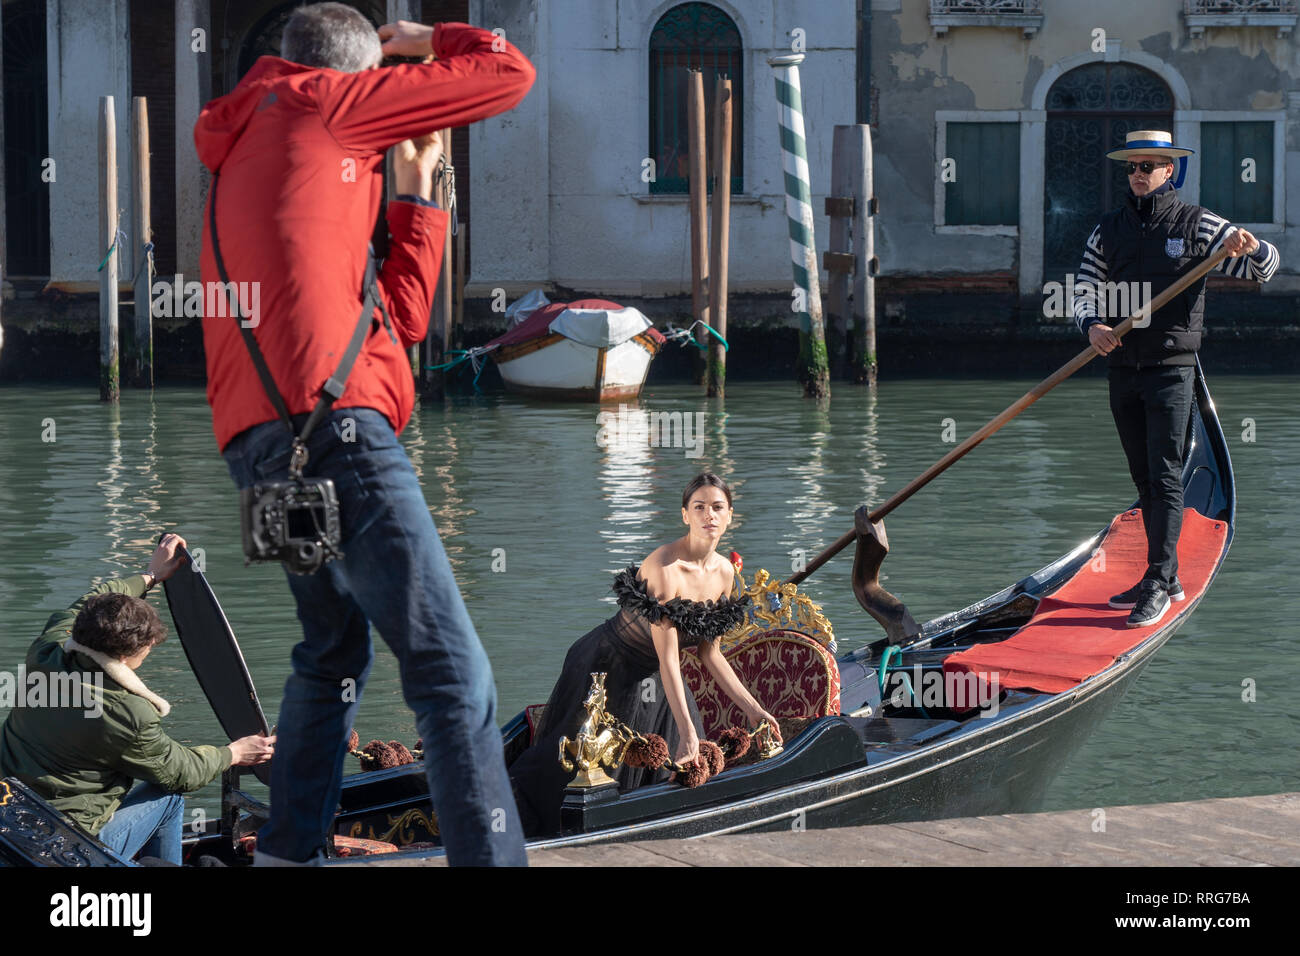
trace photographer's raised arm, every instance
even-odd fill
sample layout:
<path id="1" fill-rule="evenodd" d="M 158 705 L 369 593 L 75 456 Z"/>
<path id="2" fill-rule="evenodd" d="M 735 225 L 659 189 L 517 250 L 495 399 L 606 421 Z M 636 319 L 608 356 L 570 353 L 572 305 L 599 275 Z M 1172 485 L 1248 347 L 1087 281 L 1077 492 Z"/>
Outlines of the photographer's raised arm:
<path id="1" fill-rule="evenodd" d="M 432 303 L 442 266 L 444 242 L 450 219 L 447 210 L 395 201 L 388 205 L 387 220 L 391 237 L 389 254 L 378 276 L 378 281 L 396 332 L 403 347 L 408 347 L 426 336 Z"/>
<path id="2" fill-rule="evenodd" d="M 450 221 L 449 214 L 435 205 L 432 199 L 436 171 L 443 154 L 440 137 L 433 133 L 419 139 L 402 141 L 391 150 L 394 183 L 398 199 L 388 205 L 387 217 L 391 238 L 389 254 L 378 277 L 381 292 L 402 345 L 407 347 L 425 336 L 442 263 L 445 238 Z"/>
<path id="3" fill-rule="evenodd" d="M 438 129 L 463 126 L 507 111 L 518 105 L 535 81 L 535 69 L 524 55 L 501 36 L 461 23 L 443 23 L 427 28 L 437 60 L 429 64 L 404 64 L 354 73 L 322 72 L 317 92 L 321 114 L 332 135 L 344 148 L 385 150 L 399 142 Z"/>

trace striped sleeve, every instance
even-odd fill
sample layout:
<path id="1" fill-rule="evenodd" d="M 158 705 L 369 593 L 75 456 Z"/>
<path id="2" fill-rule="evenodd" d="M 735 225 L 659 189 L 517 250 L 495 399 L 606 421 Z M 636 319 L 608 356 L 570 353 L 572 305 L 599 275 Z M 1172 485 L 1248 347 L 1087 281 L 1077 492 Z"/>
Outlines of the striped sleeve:
<path id="1" fill-rule="evenodd" d="M 1252 254 L 1228 258 L 1219 263 L 1215 270 L 1235 278 L 1266 282 L 1274 275 L 1280 263 L 1280 256 L 1276 247 L 1259 238 L 1259 248 Z M 1238 228 L 1223 218 L 1207 210 L 1202 213 L 1197 230 L 1196 255 L 1207 257 L 1214 254 L 1229 234 Z"/>
<path id="2" fill-rule="evenodd" d="M 1101 245 L 1100 226 L 1094 228 L 1085 245 L 1085 251 L 1075 279 L 1073 300 L 1072 304 L 1074 319 L 1079 330 L 1085 333 L 1092 323 L 1102 321 L 1098 317 L 1098 307 L 1099 291 L 1106 280 L 1108 269 Z"/>

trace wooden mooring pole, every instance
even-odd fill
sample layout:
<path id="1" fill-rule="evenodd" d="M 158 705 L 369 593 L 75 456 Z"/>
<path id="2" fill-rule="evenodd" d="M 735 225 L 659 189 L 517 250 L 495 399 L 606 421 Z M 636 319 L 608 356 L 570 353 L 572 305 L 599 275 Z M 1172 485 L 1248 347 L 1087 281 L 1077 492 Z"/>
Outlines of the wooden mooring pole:
<path id="1" fill-rule="evenodd" d="M 828 291 L 832 322 L 832 360 L 838 367 L 841 346 L 849 341 L 848 314 L 849 276 L 853 278 L 851 353 L 848 357 L 848 378 L 856 384 L 876 384 L 877 372 L 874 275 L 878 266 L 874 256 L 874 216 L 877 210 L 872 183 L 870 128 L 866 125 L 837 125 L 834 130 L 832 165 L 832 194 L 825 199 L 825 210 L 831 221 L 830 250 L 823 255 L 823 266 L 831 275 Z"/>
<path id="2" fill-rule="evenodd" d="M 692 69 L 689 73 L 688 94 L 689 202 L 690 206 L 692 290 L 692 308 L 693 322 L 709 322 L 709 296 L 707 287 L 709 263 L 709 242 L 707 216 L 708 195 L 706 145 L 706 113 L 702 72 Z M 697 326 L 694 335 L 696 341 L 701 347 L 696 349 L 693 359 L 695 382 L 698 386 L 706 383 L 707 355 L 712 338 L 706 329 Z"/>
<path id="3" fill-rule="evenodd" d="M 876 313 L 874 279 L 879 267 L 874 254 L 874 219 L 878 212 L 878 201 L 874 194 L 873 155 L 870 125 L 858 124 L 851 127 L 850 186 L 854 200 L 853 232 L 855 251 L 853 299 L 853 348 L 850 378 L 856 384 L 876 385 L 878 370 L 876 338 Z"/>
<path id="4" fill-rule="evenodd" d="M 441 362 L 447 362 L 447 353 L 451 350 L 455 314 L 454 307 L 453 282 L 454 258 L 453 253 L 455 240 L 453 234 L 459 228 L 456 219 L 458 212 L 455 206 L 452 140 L 452 129 L 441 130 L 441 138 L 447 173 L 442 179 L 440 192 L 435 189 L 440 207 L 448 211 L 450 221 L 443 249 L 442 267 L 439 285 L 436 296 L 440 306 L 440 323 L 439 327 Z M 445 391 L 446 375 L 443 379 L 443 390 Z"/>
<path id="5" fill-rule="evenodd" d="M 152 242 L 150 193 L 151 176 L 147 102 L 145 97 L 134 97 L 132 101 L 133 187 L 132 228 L 135 244 L 135 255 L 141 257 L 136 266 L 133 294 L 134 304 L 134 347 L 131 366 L 131 384 L 136 387 L 152 388 L 154 384 L 153 365 L 153 337 L 151 307 L 151 292 L 154 269 Z"/>
<path id="6" fill-rule="evenodd" d="M 422 382 L 424 396 L 431 399 L 442 399 L 445 394 L 446 375 L 444 370 L 434 370 L 433 366 L 444 364 L 450 344 L 454 319 L 452 262 L 454 239 L 451 232 L 457 226 L 453 218 L 458 214 L 453 204 L 454 188 L 451 176 L 444 175 L 434 179 L 433 198 L 441 208 L 447 211 L 450 219 L 442 253 L 442 265 L 433 299 L 431 315 L 424 344 L 424 370 L 418 381 Z M 451 129 L 438 130 L 442 148 L 443 161 L 447 168 L 452 168 Z"/>
<path id="7" fill-rule="evenodd" d="M 834 374 L 839 374 L 846 360 L 845 351 L 848 339 L 849 286 L 854 264 L 851 249 L 851 225 L 853 213 L 854 198 L 849 189 L 849 126 L 835 125 L 833 133 L 831 192 L 825 199 L 825 212 L 830 221 L 828 248 L 823 254 L 823 267 L 829 274 L 827 293 L 828 317 L 827 340 L 829 364 Z"/>
<path id="8" fill-rule="evenodd" d="M 730 79 L 719 77 L 715 92 L 713 173 L 714 177 L 712 223 L 709 236 L 711 248 L 709 267 L 709 318 L 718 336 L 710 336 L 707 395 L 711 397 L 723 397 L 725 392 L 726 352 L 722 341 L 727 337 L 727 295 L 732 133 L 732 92 Z"/>
<path id="9" fill-rule="evenodd" d="M 100 317 L 100 401 L 117 403 L 120 398 L 118 329 L 118 250 L 116 245 L 118 228 L 116 128 L 113 96 L 105 95 L 100 98 L 98 137 L 100 167 L 99 172 L 99 247 L 105 254 L 99 271 L 100 285 L 99 309 Z"/>

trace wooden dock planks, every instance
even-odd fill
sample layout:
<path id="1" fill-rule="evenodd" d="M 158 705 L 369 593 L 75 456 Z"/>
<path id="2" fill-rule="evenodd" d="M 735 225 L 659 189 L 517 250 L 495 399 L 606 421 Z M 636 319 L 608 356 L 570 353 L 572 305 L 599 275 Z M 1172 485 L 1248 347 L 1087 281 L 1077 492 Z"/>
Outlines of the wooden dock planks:
<path id="1" fill-rule="evenodd" d="M 1300 793 L 1283 794 L 1103 808 L 1105 829 L 1099 830 L 1101 815 L 1090 809 L 889 824 L 822 830 L 799 830 L 537 850 L 529 854 L 530 866 L 672 867 L 681 866 L 1300 866 Z M 444 865 L 442 859 L 405 858 L 399 854 L 365 860 L 370 865 Z"/>

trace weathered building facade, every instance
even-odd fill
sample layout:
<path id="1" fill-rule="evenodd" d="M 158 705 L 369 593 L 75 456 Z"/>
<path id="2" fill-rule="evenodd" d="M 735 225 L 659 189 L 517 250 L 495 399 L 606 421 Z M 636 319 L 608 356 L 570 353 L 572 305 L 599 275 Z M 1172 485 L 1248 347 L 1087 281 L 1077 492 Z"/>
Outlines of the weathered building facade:
<path id="1" fill-rule="evenodd" d="M 501 31 L 539 67 L 535 88 L 516 110 L 457 133 L 459 215 L 469 232 L 470 297 L 542 286 L 632 300 L 670 298 L 654 311 L 680 314 L 691 284 L 685 170 L 685 67 L 703 69 L 710 102 L 714 77 L 729 75 L 735 89 L 730 277 L 736 322 L 762 318 L 767 328 L 794 320 L 782 304 L 792 288 L 771 55 L 805 52 L 801 70 L 818 246 L 824 249 L 833 126 L 854 122 L 854 89 L 868 62 L 875 165 L 881 327 L 946 319 L 1033 326 L 1047 283 L 1066 281 L 1099 214 L 1120 202 L 1126 185 L 1117 164 L 1103 158 L 1131 129 L 1169 129 L 1179 144 L 1197 150 L 1181 192 L 1271 241 L 1282 252 L 1280 273 L 1264 288 L 1215 279 L 1214 295 L 1258 313 L 1288 314 L 1300 293 L 1300 191 L 1286 187 L 1300 172 L 1300 55 L 1295 42 L 1296 0 L 786 0 L 353 0 L 370 19 L 461 19 Z M 130 210 L 128 106 L 132 94 L 150 98 L 155 251 L 159 274 L 196 272 L 206 179 L 194 156 L 190 132 L 202 102 L 229 89 L 259 54 L 275 51 L 293 0 L 3 0 L 5 143 L 3 238 L 6 295 L 90 291 L 103 253 L 94 231 L 97 97 L 110 91 L 118 98 L 120 209 Z M 126 282 L 138 267 L 139 249 L 129 235 L 119 271 Z M 57 182 L 41 181 L 46 158 L 57 163 Z M 486 308 L 469 310 L 484 326 L 500 319 Z"/>
<path id="2" fill-rule="evenodd" d="M 895 276 L 933 274 L 1003 277 L 1027 300 L 1040 296 L 1043 282 L 1062 279 L 1078 265 L 1084 240 L 1102 212 L 1119 204 L 1126 188 L 1119 165 L 1104 158 L 1133 129 L 1170 129 L 1177 144 L 1196 150 L 1180 194 L 1246 226 L 1279 247 L 1283 266 L 1264 294 L 1300 292 L 1300 246 L 1294 241 L 1300 217 L 1300 193 L 1293 189 L 1288 202 L 1287 180 L 1300 173 L 1300 55 L 1293 35 L 1295 4 L 1106 0 L 1009 3 L 895 2 L 873 4 L 874 81 L 879 88 L 876 189 L 887 201 L 877 239 L 883 272 Z"/>

